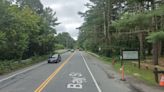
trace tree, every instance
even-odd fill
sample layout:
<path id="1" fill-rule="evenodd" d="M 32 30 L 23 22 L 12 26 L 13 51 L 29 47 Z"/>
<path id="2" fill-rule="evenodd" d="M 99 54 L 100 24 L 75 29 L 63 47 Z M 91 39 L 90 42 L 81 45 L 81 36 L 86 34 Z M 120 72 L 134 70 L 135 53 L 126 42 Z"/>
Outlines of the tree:
<path id="1" fill-rule="evenodd" d="M 73 49 L 75 44 L 75 40 L 68 34 L 70 33 L 64 32 L 63 33 L 59 33 L 56 38 L 57 43 L 62 45 L 66 48 L 68 48 Z"/>
<path id="2" fill-rule="evenodd" d="M 25 0 L 18 0 L 18 4 L 14 5 L 7 0 L 0 0 L 0 16 L 2 16 L 2 18 L 0 18 L 0 50 L 1 54 L 0 55 L 0 59 L 25 59 L 35 55 L 43 55 L 51 53 L 54 49 L 55 45 L 55 39 L 54 34 L 56 33 L 55 26 L 59 23 L 55 23 L 57 22 L 57 18 L 55 16 L 56 13 L 51 10 L 53 9 L 47 8 L 42 11 L 42 15 L 41 13 L 42 6 L 39 0 L 34 1 L 34 5 L 32 2 L 33 1 Z M 34 6 L 37 5 L 39 6 Z"/>
<path id="3" fill-rule="evenodd" d="M 40 1 L 41 0 L 17 0 L 17 4 L 18 4 L 22 7 L 27 6 L 31 8 L 31 9 L 39 14 L 41 14 L 43 11 L 43 6 Z"/>
<path id="4" fill-rule="evenodd" d="M 163 27 L 163 15 L 164 9 L 162 8 L 163 4 L 162 5 L 163 1 L 161 0 L 157 1 L 151 0 L 89 0 L 93 3 L 91 4 L 86 4 L 86 6 L 90 9 L 84 13 L 78 13 L 83 17 L 84 17 L 85 21 L 81 27 L 79 28 L 80 32 L 78 40 L 79 46 L 83 47 L 88 50 L 95 51 L 93 52 L 104 54 L 107 56 L 111 56 L 114 51 L 118 52 L 117 55 L 119 54 L 120 49 L 133 49 L 140 48 L 141 55 L 145 56 L 144 55 L 145 50 L 149 50 L 150 53 L 152 48 L 150 45 L 151 44 L 147 42 L 145 38 L 150 32 L 155 31 L 161 30 Z M 101 51 L 98 51 L 98 47 L 102 47 Z"/>

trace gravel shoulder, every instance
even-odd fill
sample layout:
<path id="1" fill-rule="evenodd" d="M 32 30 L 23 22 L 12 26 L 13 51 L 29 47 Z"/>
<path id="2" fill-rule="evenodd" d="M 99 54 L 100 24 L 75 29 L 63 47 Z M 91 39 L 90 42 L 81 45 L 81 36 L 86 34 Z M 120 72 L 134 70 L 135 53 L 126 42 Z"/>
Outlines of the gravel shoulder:
<path id="1" fill-rule="evenodd" d="M 156 86 L 150 85 L 141 80 L 136 78 L 136 77 L 128 75 L 125 75 L 126 81 L 124 81 L 124 84 L 128 86 L 129 88 L 133 90 L 133 92 L 164 92 L 164 87 L 159 87 L 158 85 Z M 121 74 L 117 72 L 119 71 L 114 70 L 113 66 L 109 64 L 107 64 L 101 60 L 99 59 L 100 58 L 91 53 L 87 53 L 86 55 L 95 60 L 92 60 L 97 63 L 99 67 L 101 67 L 104 72 L 105 72 L 108 77 L 109 78 L 111 79 L 112 78 L 116 80 L 122 79 L 121 78 Z"/>

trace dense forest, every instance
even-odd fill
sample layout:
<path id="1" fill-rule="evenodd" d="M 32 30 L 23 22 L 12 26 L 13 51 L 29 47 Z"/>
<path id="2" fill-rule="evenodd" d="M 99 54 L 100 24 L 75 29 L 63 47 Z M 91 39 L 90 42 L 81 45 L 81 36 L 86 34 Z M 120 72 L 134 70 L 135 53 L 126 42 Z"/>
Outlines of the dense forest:
<path id="1" fill-rule="evenodd" d="M 44 55 L 54 52 L 56 45 L 54 44 L 59 44 L 56 46 L 61 46 L 61 43 L 64 47 L 62 48 L 65 48 L 66 45 L 60 42 L 65 42 L 61 39 L 64 38 L 69 40 L 72 42 L 74 41 L 70 36 L 68 33 L 63 34 L 63 37 L 59 37 L 62 33 L 57 37 L 55 36 L 56 32 L 55 27 L 59 24 L 57 21 L 56 12 L 54 12 L 51 8 L 47 7 L 43 7 L 42 3 L 38 0 L 0 0 L 0 17 L 1 15 L 0 22 L 0 59 L 3 60 L 9 60 L 14 59 L 19 60 L 29 58 L 29 57 L 39 55 L 37 56 Z M 72 48 L 72 44 L 68 43 L 68 47 Z"/>
<path id="2" fill-rule="evenodd" d="M 0 17 L 1 15 L 0 22 L 0 59 L 22 59 L 30 57 L 36 55 L 43 55 L 48 53 L 53 50 L 55 40 L 54 38 L 54 34 L 57 31 L 53 28 L 59 23 L 56 23 L 57 19 L 56 17 L 55 19 L 55 12 L 53 12 L 51 8 L 45 8 L 44 10 L 43 6 L 39 0 L 16 0 L 15 5 L 12 1 L 10 2 L 7 0 L 0 0 Z"/>
<path id="3" fill-rule="evenodd" d="M 151 55 L 152 53 L 152 49 L 154 49 L 155 53 L 160 55 L 164 55 L 164 41 L 163 43 L 164 35 L 164 1 L 162 0 L 90 0 L 91 3 L 87 3 L 86 6 L 89 9 L 85 12 L 79 12 L 79 15 L 84 18 L 85 21 L 81 27 L 79 27 L 80 33 L 79 37 L 78 38 L 78 46 L 87 50 L 103 55 L 110 56 L 119 55 L 121 50 L 124 49 L 140 49 L 140 51 L 142 58 L 145 58 L 145 55 Z"/>

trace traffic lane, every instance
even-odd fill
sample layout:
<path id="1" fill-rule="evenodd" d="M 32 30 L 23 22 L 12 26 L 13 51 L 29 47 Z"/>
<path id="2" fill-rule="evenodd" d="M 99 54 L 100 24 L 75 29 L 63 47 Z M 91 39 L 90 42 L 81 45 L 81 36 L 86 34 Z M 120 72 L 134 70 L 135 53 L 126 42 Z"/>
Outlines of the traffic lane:
<path id="1" fill-rule="evenodd" d="M 65 53 L 61 55 L 62 57 L 62 62 L 55 64 L 46 64 L 36 68 L 30 71 L 23 74 L 21 74 L 4 83 L 2 84 L 1 82 L 0 87 L 0 92 L 34 92 L 34 91 L 39 84 L 40 86 L 40 82 L 41 84 L 53 71 L 59 67 L 66 58 L 68 58 L 68 57 L 70 54 L 70 52 L 66 52 L 68 53 Z"/>
<path id="2" fill-rule="evenodd" d="M 44 89 L 42 92 L 98 92 L 98 91 L 90 74 L 87 69 L 82 57 L 81 56 L 79 52 L 76 52 L 69 62 L 63 67 L 63 68 L 51 81 Z"/>
<path id="3" fill-rule="evenodd" d="M 102 92 L 135 92 L 133 88 L 132 90 L 129 85 L 126 81 L 121 81 L 120 78 L 121 80 L 121 76 L 117 73 L 114 71 L 112 67 L 103 63 L 101 62 L 103 61 L 101 61 L 87 53 L 83 52 L 82 53 L 88 64 L 88 65 L 90 68 L 100 87 L 102 90 Z"/>

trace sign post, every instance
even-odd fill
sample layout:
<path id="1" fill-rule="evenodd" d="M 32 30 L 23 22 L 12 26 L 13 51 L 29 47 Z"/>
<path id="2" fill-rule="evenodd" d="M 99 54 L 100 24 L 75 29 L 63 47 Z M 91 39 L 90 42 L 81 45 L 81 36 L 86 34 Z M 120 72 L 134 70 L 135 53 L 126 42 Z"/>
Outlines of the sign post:
<path id="1" fill-rule="evenodd" d="M 140 55 L 138 50 L 123 50 L 122 53 L 122 60 L 138 60 L 138 66 L 140 69 Z M 123 64 L 123 61 L 122 62 Z"/>
<path id="2" fill-rule="evenodd" d="M 138 60 L 138 62 L 139 66 L 138 64 L 139 68 L 140 68 L 140 55 L 138 50 L 123 50 L 121 54 L 122 54 L 121 57 L 121 64 L 122 76 L 121 80 L 124 81 L 125 81 L 124 74 L 124 64 L 123 60 Z"/>

